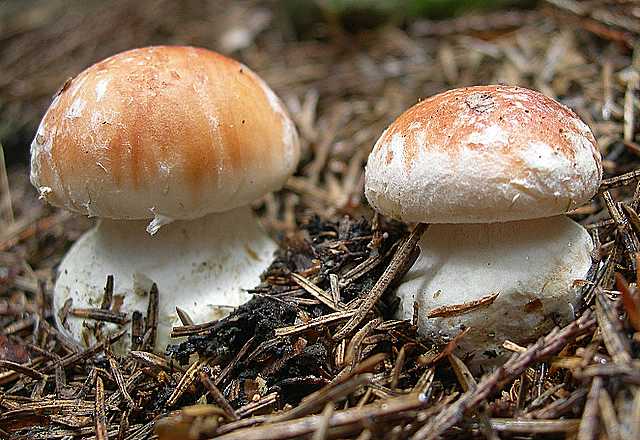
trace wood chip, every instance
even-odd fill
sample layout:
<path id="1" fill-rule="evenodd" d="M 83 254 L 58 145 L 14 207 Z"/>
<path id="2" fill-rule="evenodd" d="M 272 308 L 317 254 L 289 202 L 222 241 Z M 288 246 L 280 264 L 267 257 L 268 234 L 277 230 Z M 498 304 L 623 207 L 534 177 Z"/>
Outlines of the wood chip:
<path id="1" fill-rule="evenodd" d="M 464 314 L 477 309 L 491 305 L 499 295 L 499 293 L 494 293 L 466 303 L 460 304 L 443 306 L 432 309 L 427 314 L 427 318 L 448 317 Z"/>

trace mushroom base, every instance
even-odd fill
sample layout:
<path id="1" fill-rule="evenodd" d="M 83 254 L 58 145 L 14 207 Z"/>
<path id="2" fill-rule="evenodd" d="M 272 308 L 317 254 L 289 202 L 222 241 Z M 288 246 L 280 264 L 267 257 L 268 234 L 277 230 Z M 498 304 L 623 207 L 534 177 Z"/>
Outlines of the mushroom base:
<path id="1" fill-rule="evenodd" d="M 420 333 L 438 343 L 446 343 L 466 328 L 471 328 L 458 344 L 457 354 L 467 361 L 472 371 L 488 370 L 504 361 L 512 353 L 501 347 L 505 339 L 526 346 L 556 326 L 568 323 L 574 316 L 574 308 L 580 300 L 580 289 L 575 281 L 585 277 L 591 266 L 592 240 L 584 228 L 565 216 L 494 224 L 432 224 L 420 242 L 421 255 L 396 291 L 402 302 L 397 314 L 402 319 L 412 320 L 415 300 L 418 308 L 418 327 Z M 495 293 L 496 297 L 491 303 L 491 297 Z"/>
<path id="2" fill-rule="evenodd" d="M 213 214 L 193 220 L 174 222 L 163 226 L 153 237 L 146 232 L 147 221 L 124 221 L 102 220 L 76 242 L 60 264 L 54 291 L 54 305 L 56 324 L 63 333 L 85 345 L 95 343 L 93 332 L 87 330 L 83 323 L 92 325 L 97 322 L 69 314 L 63 326 L 58 313 L 68 299 L 72 299 L 72 308 L 100 308 L 107 276 L 114 275 L 114 304 L 121 302 L 120 309 L 130 320 L 134 310 L 146 317 L 151 285 L 156 282 L 159 293 L 159 309 L 157 335 L 155 347 L 157 351 L 164 351 L 169 340 L 172 327 L 181 325 L 175 307 L 185 310 L 196 324 L 223 318 L 235 307 L 249 300 L 252 296 L 243 289 L 251 289 L 260 283 L 260 276 L 270 264 L 277 246 L 264 232 L 248 206 L 226 212 Z M 128 331 L 116 348 L 121 352 L 131 345 L 131 323 L 123 325 Z M 120 327 L 105 322 L 101 329 L 105 333 L 117 331 Z"/>

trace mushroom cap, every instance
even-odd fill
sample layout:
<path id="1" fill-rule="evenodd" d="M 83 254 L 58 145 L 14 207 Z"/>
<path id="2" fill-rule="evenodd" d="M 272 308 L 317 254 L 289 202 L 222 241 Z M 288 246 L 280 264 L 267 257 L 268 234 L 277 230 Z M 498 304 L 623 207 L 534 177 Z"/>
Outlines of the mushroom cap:
<path id="1" fill-rule="evenodd" d="M 585 202 L 596 193 L 602 174 L 601 160 L 595 139 L 588 126 L 570 109 L 538 92 L 519 87 L 492 85 L 455 89 L 436 95 L 418 103 L 397 118 L 379 138 L 369 157 L 366 169 L 366 197 L 376 210 L 390 217 L 409 222 L 450 223 L 490 223 L 546 217 L 564 213 Z"/>
<path id="2" fill-rule="evenodd" d="M 299 157 L 299 140 L 295 128 L 282 103 L 262 79 L 241 63 L 204 49 L 178 46 L 158 46 L 130 50 L 113 56 L 88 68 L 64 85 L 54 98 L 42 120 L 31 146 L 31 181 L 48 203 L 87 215 L 117 219 L 190 219 L 244 205 L 267 193 L 280 188 L 296 168 Z"/>

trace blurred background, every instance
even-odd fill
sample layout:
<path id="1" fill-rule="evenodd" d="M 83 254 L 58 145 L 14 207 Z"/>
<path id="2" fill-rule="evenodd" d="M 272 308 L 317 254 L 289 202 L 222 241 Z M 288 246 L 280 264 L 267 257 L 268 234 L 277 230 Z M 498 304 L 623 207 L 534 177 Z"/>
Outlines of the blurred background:
<path id="1" fill-rule="evenodd" d="M 535 87 L 551 95 L 585 102 L 569 102 L 575 106 L 596 105 L 593 94 L 605 64 L 616 71 L 622 68 L 620 55 L 628 54 L 640 30 L 640 4 L 632 0 L 601 1 L 465 0 L 276 0 L 267 1 L 173 0 L 3 0 L 0 4 L 0 137 L 9 163 L 24 162 L 33 132 L 51 97 L 63 82 L 95 61 L 130 48 L 154 44 L 187 44 L 210 48 L 238 58 L 263 75 L 300 117 L 299 107 L 320 99 L 320 108 L 331 109 L 335 119 L 367 126 L 376 119 L 395 115 L 417 99 L 453 86 L 494 82 L 514 83 Z M 360 134 L 350 142 L 361 142 L 366 133 L 353 126 Z M 300 128 L 309 136 L 309 124 L 317 121 L 308 121 Z M 583 86 L 588 86 L 587 95 L 576 97 Z"/>
<path id="2" fill-rule="evenodd" d="M 290 181 L 286 192 L 262 205 L 274 227 L 293 227 L 299 202 L 317 212 L 331 215 L 360 207 L 364 162 L 373 143 L 391 121 L 419 99 L 458 86 L 493 83 L 515 84 L 537 89 L 571 107 L 593 128 L 605 158 L 606 171 L 617 174 L 633 167 L 640 152 L 637 135 L 640 51 L 636 50 L 640 30 L 640 2 L 633 0 L 519 0 L 150 0 L 0 0 L 0 135 L 9 175 L 0 178 L 3 219 L 19 217 L 31 209 L 26 225 L 45 215 L 41 204 L 23 202 L 34 195 L 26 180 L 29 146 L 37 125 L 52 96 L 65 81 L 98 60 L 130 48 L 156 44 L 187 44 L 209 48 L 241 60 L 261 75 L 287 104 L 302 136 L 304 152 L 299 174 Z"/>

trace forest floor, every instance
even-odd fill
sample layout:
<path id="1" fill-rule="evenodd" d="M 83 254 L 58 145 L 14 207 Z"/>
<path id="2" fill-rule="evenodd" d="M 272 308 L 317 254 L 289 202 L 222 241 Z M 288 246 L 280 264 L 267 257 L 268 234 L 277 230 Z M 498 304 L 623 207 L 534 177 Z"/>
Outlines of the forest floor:
<path id="1" fill-rule="evenodd" d="M 500 11 L 437 21 L 415 19 L 368 28 L 345 29 L 334 16 L 312 25 L 298 23 L 269 2 L 140 1 L 88 2 L 84 10 L 63 7 L 55 0 L 0 13 L 0 132 L 7 164 L 0 165 L 0 438 L 23 439 L 86 438 L 159 439 L 408 438 L 517 438 L 640 439 L 640 294 L 635 291 L 640 269 L 640 188 L 635 171 L 640 163 L 639 119 L 640 55 L 640 11 L 630 1 L 547 1 L 534 10 Z M 222 321 L 174 328 L 175 333 L 187 339 L 162 353 L 151 353 L 152 338 L 137 340 L 128 356 L 118 356 L 108 349 L 115 336 L 84 350 L 55 330 L 50 299 L 56 267 L 67 250 L 93 222 L 44 205 L 28 182 L 27 149 L 38 121 L 58 87 L 89 64 L 126 48 L 160 43 L 197 45 L 220 51 L 250 65 L 285 101 L 301 135 L 303 153 L 300 167 L 283 190 L 254 204 L 265 226 L 282 247 L 251 301 Z M 514 355 L 502 368 L 474 377 L 454 351 L 456 340 L 442 347 L 417 336 L 410 322 L 393 320 L 393 286 L 411 261 L 416 237 L 405 226 L 374 216 L 363 196 L 363 165 L 376 139 L 393 119 L 418 100 L 453 87 L 494 83 L 514 84 L 537 89 L 571 107 L 592 128 L 602 153 L 605 178 L 597 198 L 570 214 L 587 228 L 596 244 L 597 271 L 583 285 L 583 305 L 575 320 L 526 347 L 512 346 Z M 141 326 L 152 334 L 157 319 L 151 306 Z M 366 297 L 386 289 L 374 308 L 363 310 Z"/>

